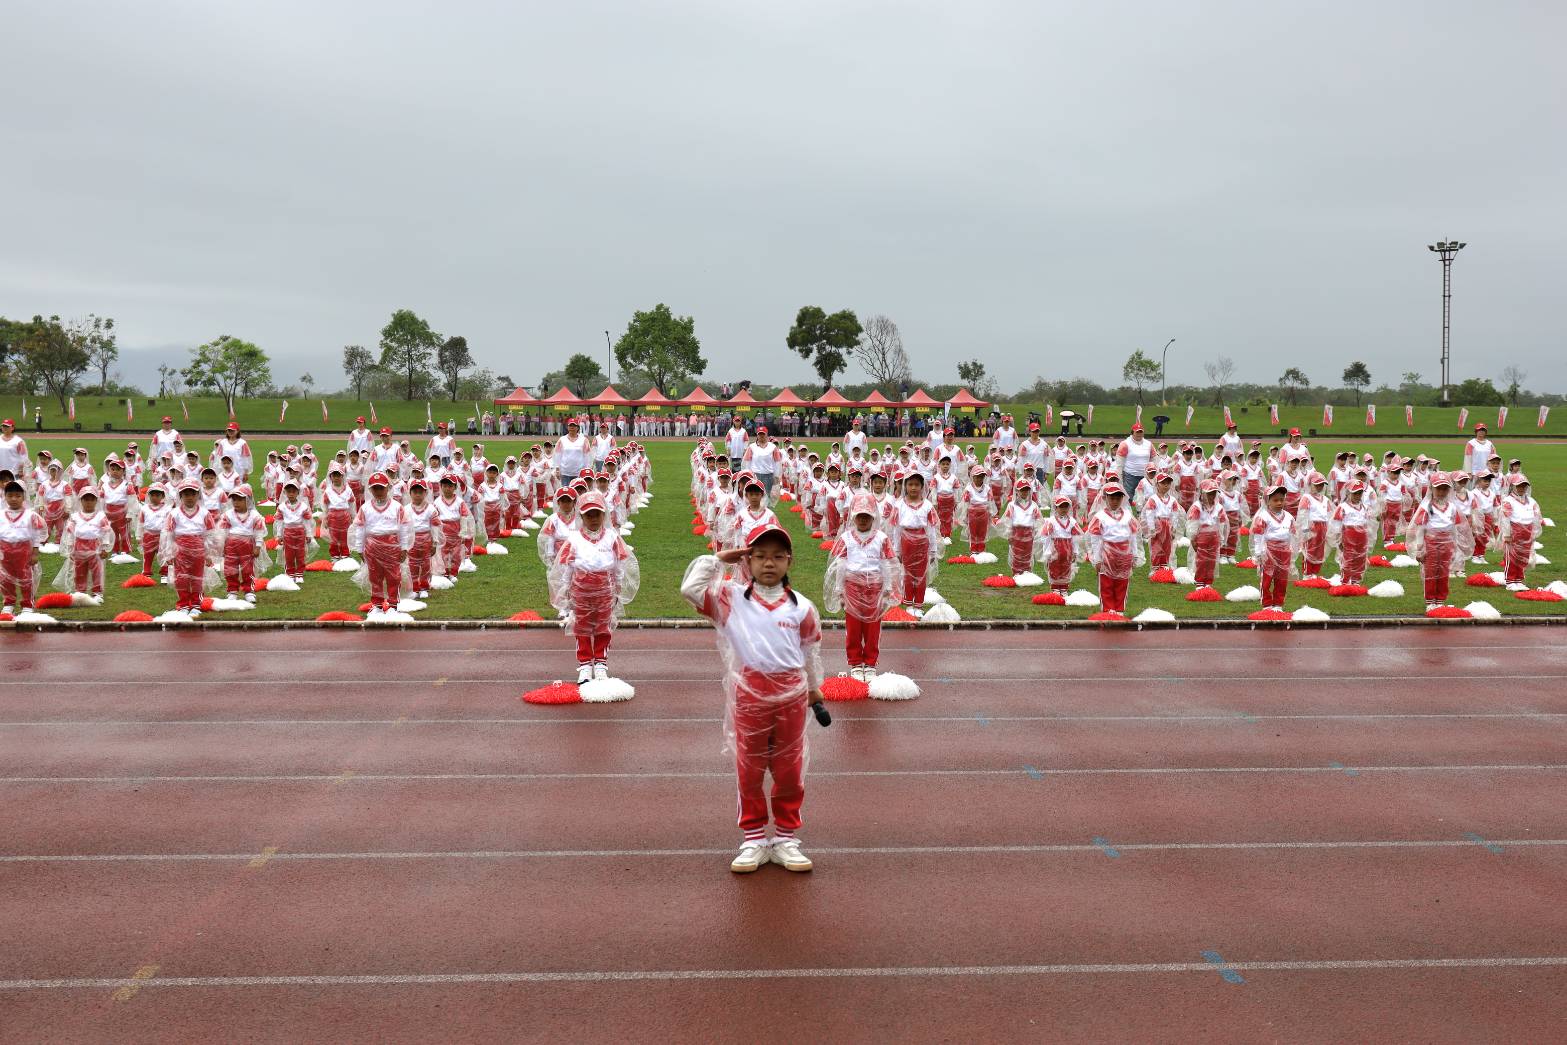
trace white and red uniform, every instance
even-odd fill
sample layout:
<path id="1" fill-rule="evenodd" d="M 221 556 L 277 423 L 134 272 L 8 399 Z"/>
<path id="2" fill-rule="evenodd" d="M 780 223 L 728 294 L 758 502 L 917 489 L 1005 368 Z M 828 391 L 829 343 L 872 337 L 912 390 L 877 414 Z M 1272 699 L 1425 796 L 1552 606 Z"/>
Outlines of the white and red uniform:
<path id="1" fill-rule="evenodd" d="M 457 451 L 455 440 L 452 436 L 439 431 L 428 442 L 423 457 L 427 461 L 431 456 L 439 458 L 444 465 L 450 464 Z"/>
<path id="2" fill-rule="evenodd" d="M 400 471 L 404 456 L 402 448 L 397 443 L 384 441 L 374 445 L 370 452 L 371 470 L 391 474 L 395 471 Z"/>
<path id="3" fill-rule="evenodd" d="M 1128 582 L 1141 556 L 1138 521 L 1127 507 L 1112 510 L 1107 505 L 1096 511 L 1089 520 L 1085 533 L 1089 542 L 1091 560 L 1098 570 L 1101 603 L 1104 610 L 1125 614 Z"/>
<path id="4" fill-rule="evenodd" d="M 1009 502 L 998 521 L 998 526 L 1009 542 L 1010 565 L 1013 575 L 1018 575 L 1031 571 L 1034 560 L 1041 554 L 1039 539 L 1044 528 L 1045 518 L 1038 504 L 1030 498 L 1026 503 L 1015 499 Z"/>
<path id="5" fill-rule="evenodd" d="M 933 576 L 942 544 L 935 508 L 926 499 L 912 505 L 903 497 L 894 502 L 892 523 L 894 546 L 903 571 L 904 581 L 902 601 L 915 605 L 923 603 L 928 582 Z"/>
<path id="6" fill-rule="evenodd" d="M 157 561 L 163 532 L 169 515 L 173 509 L 173 502 L 166 496 L 162 504 L 158 506 L 152 505 L 150 499 L 138 507 L 138 519 L 142 542 L 142 575 L 154 578 L 158 577 Z"/>
<path id="7" fill-rule="evenodd" d="M 78 495 L 85 489 L 96 484 L 96 474 L 89 460 L 74 460 L 66 467 L 66 477 L 72 493 Z"/>
<path id="8" fill-rule="evenodd" d="M 226 435 L 219 441 L 214 453 L 214 467 L 221 469 L 221 462 L 224 457 L 231 459 L 235 469 L 241 476 L 241 481 L 254 469 L 251 451 L 248 442 L 242 437 L 230 437 Z"/>
<path id="9" fill-rule="evenodd" d="M 895 588 L 899 570 L 892 540 L 886 532 L 874 526 L 863 533 L 851 522 L 832 547 L 828 569 L 828 609 L 841 608 L 845 622 L 847 659 L 850 667 L 877 667 L 882 615 L 900 594 Z"/>
<path id="10" fill-rule="evenodd" d="M 1309 486 L 1300 497 L 1298 518 L 1302 533 L 1303 574 L 1307 577 L 1318 577 L 1327 555 L 1329 528 L 1334 512 L 1334 506 L 1326 496 L 1315 494 Z"/>
<path id="11" fill-rule="evenodd" d="M 284 572 L 296 578 L 301 577 L 305 570 L 308 544 L 312 539 L 313 520 L 309 503 L 302 497 L 291 503 L 284 497 L 279 497 L 272 519 L 275 537 L 283 554 Z"/>
<path id="12" fill-rule="evenodd" d="M 554 454 L 554 463 L 557 475 L 557 485 L 568 484 L 580 475 L 581 471 L 591 466 L 589 441 L 584 435 L 573 437 L 568 435 L 560 438 L 555 445 Z"/>
<path id="13" fill-rule="evenodd" d="M 1375 519 L 1371 506 L 1363 496 L 1359 504 L 1346 500 L 1335 507 L 1329 527 L 1329 541 L 1336 549 L 1341 585 L 1359 585 L 1365 573 Z"/>
<path id="14" fill-rule="evenodd" d="M 1047 521 L 1043 535 L 1045 546 L 1044 559 L 1051 589 L 1059 593 L 1065 593 L 1073 580 L 1081 554 L 1081 546 L 1084 534 L 1083 526 L 1071 511 L 1053 512 Z"/>
<path id="15" fill-rule="evenodd" d="M 634 597 L 639 578 L 637 563 L 630 549 L 606 521 L 596 533 L 590 534 L 579 528 L 567 529 L 561 533 L 555 561 L 550 572 L 551 601 L 563 614 L 571 614 L 571 630 L 576 639 L 578 666 L 606 661 L 614 626 L 624 605 Z"/>
<path id="16" fill-rule="evenodd" d="M 983 485 L 977 488 L 970 481 L 963 489 L 958 510 L 959 514 L 960 528 L 967 538 L 971 556 L 985 551 L 993 515 L 989 489 Z"/>
<path id="17" fill-rule="evenodd" d="M 361 426 L 352 429 L 348 435 L 345 448 L 350 451 L 359 450 L 362 454 L 369 452 L 373 444 L 372 432 L 366 427 Z"/>
<path id="18" fill-rule="evenodd" d="M 1520 496 L 1515 490 L 1502 499 L 1497 509 L 1501 542 L 1504 550 L 1503 562 L 1506 582 L 1510 584 L 1523 583 L 1524 574 L 1533 557 L 1533 545 L 1541 531 L 1543 517 L 1538 502 L 1531 496 Z"/>
<path id="19" fill-rule="evenodd" d="M 101 508 L 96 508 L 91 514 L 80 508 L 69 515 L 65 524 L 61 545 L 67 563 L 56 583 L 63 590 L 102 595 L 104 587 L 104 573 L 103 556 L 114 544 L 114 535 L 109 519 Z"/>
<path id="20" fill-rule="evenodd" d="M 223 574 L 228 595 L 235 598 L 253 592 L 257 557 L 264 552 L 266 520 L 251 506 L 242 513 L 232 506 L 220 513 L 216 524 L 221 542 L 223 561 Z"/>
<path id="21" fill-rule="evenodd" d="M 1173 557 L 1175 533 L 1177 520 L 1185 517 L 1193 505 L 1185 505 L 1170 493 L 1162 496 L 1155 491 L 1145 499 L 1142 508 L 1141 522 L 1148 548 L 1148 563 L 1151 570 L 1171 567 L 1174 561 Z"/>
<path id="22" fill-rule="evenodd" d="M 1458 524 L 1465 509 L 1451 495 L 1440 505 L 1428 499 L 1418 507 L 1411 519 L 1406 536 L 1411 552 L 1421 563 L 1426 603 L 1445 603 L 1449 594 L 1449 579 L 1456 564 L 1464 558 L 1458 546 Z"/>
<path id="23" fill-rule="evenodd" d="M 173 581 L 177 599 L 177 608 L 181 610 L 199 609 L 205 584 L 208 558 L 208 539 L 216 520 L 216 514 L 199 504 L 190 511 L 177 503 L 166 518 L 161 551 L 162 563 L 172 567 Z"/>
<path id="24" fill-rule="evenodd" d="M 14 433 L 8 436 L 0 436 L 0 470 L 10 470 L 19 482 L 24 482 L 30 471 L 31 465 L 25 439 Z"/>
<path id="25" fill-rule="evenodd" d="M 473 539 L 474 522 L 471 510 L 461 495 L 454 492 L 451 497 L 437 496 L 433 502 L 441 530 L 440 548 L 443 556 L 443 572 L 454 579 L 462 564 L 471 552 L 471 543 Z"/>
<path id="26" fill-rule="evenodd" d="M 1258 563 L 1263 607 L 1283 608 L 1297 547 L 1296 519 L 1289 511 L 1281 510 L 1277 515 L 1264 506 L 1253 517 L 1250 528 L 1254 560 Z"/>
<path id="27" fill-rule="evenodd" d="M 441 565 L 437 551 L 437 543 L 439 524 L 438 515 L 431 499 L 427 496 L 422 506 L 415 506 L 410 502 L 405 506 L 409 524 L 410 537 L 407 561 L 411 591 L 422 595 L 429 592 L 431 578 Z"/>
<path id="28" fill-rule="evenodd" d="M 353 542 L 361 550 L 373 609 L 382 610 L 395 609 L 399 601 L 404 561 L 413 544 L 413 523 L 409 510 L 403 505 L 389 498 L 378 506 L 373 496 L 358 508 L 352 523 Z"/>
<path id="29" fill-rule="evenodd" d="M 165 455 L 173 455 L 176 451 L 175 444 L 181 440 L 181 434 L 174 428 L 160 429 L 152 433 L 150 454 L 154 460 L 159 460 Z"/>
<path id="30" fill-rule="evenodd" d="M 949 469 L 945 474 L 938 470 L 929 480 L 929 488 L 936 508 L 940 532 L 944 542 L 952 536 L 961 481 L 959 477 Z"/>
<path id="31" fill-rule="evenodd" d="M 324 510 L 324 527 L 328 537 L 329 554 L 334 560 L 350 556 L 349 529 L 354 520 L 357 506 L 357 499 L 354 492 L 346 482 L 339 487 L 330 480 L 321 489 L 321 503 Z"/>
<path id="32" fill-rule="evenodd" d="M 129 509 L 134 490 L 132 482 L 123 475 L 118 482 L 107 476 L 98 484 L 100 505 L 108 519 L 113 534 L 112 554 L 130 554 L 132 550 L 129 530 L 130 518 Z"/>
<path id="33" fill-rule="evenodd" d="M 47 528 L 40 513 L 25 506 L 15 511 L 7 507 L 0 507 L 0 604 L 26 610 L 33 607 L 38 578 L 37 549 L 47 537 Z"/>

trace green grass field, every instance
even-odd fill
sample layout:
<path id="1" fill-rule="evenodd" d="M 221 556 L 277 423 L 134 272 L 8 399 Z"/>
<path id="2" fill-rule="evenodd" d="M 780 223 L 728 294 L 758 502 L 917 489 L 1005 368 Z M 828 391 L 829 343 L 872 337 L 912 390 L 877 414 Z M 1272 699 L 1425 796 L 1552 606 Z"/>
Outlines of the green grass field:
<path id="1" fill-rule="evenodd" d="M 644 618 L 692 617 L 677 591 L 686 563 L 704 551 L 704 539 L 690 534 L 688 443 L 671 441 L 651 444 L 654 500 L 634 518 L 636 528 L 629 538 L 641 563 L 643 583 L 631 615 Z M 430 607 L 419 616 L 432 619 L 501 619 L 528 608 L 550 617 L 543 570 L 531 539 L 509 539 L 509 556 L 478 558 L 479 573 L 463 574 L 455 589 L 431 594 Z M 987 589 L 980 583 L 985 576 L 1005 569 L 1005 541 L 992 541 L 990 548 L 1003 562 L 992 566 L 943 566 L 934 584 L 964 618 L 1083 619 L 1091 609 L 1033 606 L 1030 597 L 1041 589 Z M 301 620 L 332 610 L 354 610 L 366 598 L 345 574 L 311 573 L 300 593 L 262 593 L 255 611 L 217 616 L 223 619 Z M 1289 609 L 1312 604 L 1335 616 L 1421 614 L 1423 606 L 1418 569 L 1371 570 L 1368 583 L 1391 577 L 1405 585 L 1406 595 L 1396 599 L 1334 599 L 1319 591 L 1292 588 Z M 1567 471 L 1567 445 L 1540 444 L 1509 447 L 1504 440 L 1499 445 L 1504 456 L 1522 456 L 1547 515 L 1567 521 L 1567 497 L 1562 494 Z M 1133 581 L 1128 607 L 1132 615 L 1149 606 L 1165 608 L 1183 618 L 1242 617 L 1257 608 L 1257 603 L 1186 603 L 1184 586 L 1150 584 L 1142 576 Z M 155 615 L 174 606 L 170 588 L 122 590 L 118 585 L 138 568 L 109 566 L 105 605 L 97 608 L 50 611 L 60 619 L 107 619 L 124 609 L 141 609 Z M 779 512 L 797 538 L 797 561 L 791 573 L 795 586 L 818 602 L 827 555 L 810 539 L 799 515 Z M 1500 590 L 1467 588 L 1459 580 L 1451 600 L 1461 606 L 1477 599 L 1493 602 L 1503 613 L 1524 615 L 1561 612 L 1564 603 L 1528 603 Z M 1545 529 L 1543 554 L 1555 564 L 1533 567 L 1527 579 L 1538 587 L 1567 574 L 1567 545 L 1562 529 Z M 1457 439 L 1400 445 L 1406 456 L 1421 452 L 1455 463 L 1462 444 Z M 1349 443 L 1315 441 L 1312 449 L 1329 460 L 1340 447 L 1379 454 L 1383 447 L 1371 440 Z M 1255 582 L 1255 572 L 1221 566 L 1217 587 L 1224 590 Z M 29 445 L 69 457 L 72 439 L 43 439 Z M 1074 586 L 1097 590 L 1092 569 L 1083 567 Z M 58 556 L 43 557 L 45 587 L 60 565 Z M 261 455 L 285 444 L 280 440 L 255 440 L 252 448 Z M 490 439 L 490 457 L 505 459 L 500 440 Z M 317 449 L 327 455 L 334 451 L 318 439 Z M 1499 569 L 1497 551 L 1491 551 L 1492 570 Z"/>

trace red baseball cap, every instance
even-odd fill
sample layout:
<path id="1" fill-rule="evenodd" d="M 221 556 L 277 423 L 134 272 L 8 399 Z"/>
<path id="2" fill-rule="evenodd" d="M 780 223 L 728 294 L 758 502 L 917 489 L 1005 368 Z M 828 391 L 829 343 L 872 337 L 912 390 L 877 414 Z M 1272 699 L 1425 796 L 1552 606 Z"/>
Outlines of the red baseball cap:
<path id="1" fill-rule="evenodd" d="M 377 486 L 389 486 L 390 484 L 387 475 L 381 472 L 377 472 L 372 475 L 367 484 L 372 487 Z"/>
<path id="2" fill-rule="evenodd" d="M 1301 435 L 1300 428 L 1291 428 L 1288 434 L 1292 437 Z"/>
<path id="3" fill-rule="evenodd" d="M 14 427 L 14 422 L 11 418 L 6 418 L 0 421 L 0 426 L 10 427 Z"/>
<path id="4" fill-rule="evenodd" d="M 765 523 L 752 529 L 746 536 L 746 548 L 753 547 L 760 539 L 769 534 L 779 534 L 792 552 L 792 539 L 786 529 L 774 523 Z"/>
<path id="5" fill-rule="evenodd" d="M 1139 421 L 1131 426 L 1131 432 L 1140 432 L 1144 431 L 1144 427 Z"/>
<path id="6" fill-rule="evenodd" d="M 235 422 L 230 422 L 227 427 L 226 431 L 238 431 L 240 426 Z"/>
<path id="7" fill-rule="evenodd" d="M 356 422 L 361 424 L 365 423 L 365 417 L 361 416 L 356 417 Z"/>

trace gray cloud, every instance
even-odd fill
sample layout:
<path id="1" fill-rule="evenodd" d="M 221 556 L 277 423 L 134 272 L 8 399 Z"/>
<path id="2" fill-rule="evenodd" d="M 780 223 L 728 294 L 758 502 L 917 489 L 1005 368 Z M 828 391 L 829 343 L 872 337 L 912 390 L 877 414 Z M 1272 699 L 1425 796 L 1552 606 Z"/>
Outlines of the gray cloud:
<path id="1" fill-rule="evenodd" d="M 1244 380 L 1269 380 L 1292 361 L 1321 381 L 1363 358 L 1379 381 L 1409 369 L 1436 375 L 1439 268 L 1423 245 L 1450 234 L 1471 243 L 1455 265 L 1455 376 L 1493 376 L 1507 362 L 1526 367 L 1532 387 L 1567 388 L 1556 307 L 1567 270 L 1559 245 L 1567 139 L 1562 133 L 1564 10 L 1554 5 L 1385 2 L 1373 5 L 908 3 L 251 4 L 12 5 L 1 125 L 11 153 L 0 174 L 8 215 L 0 264 L 0 313 L 112 313 L 121 325 L 127 376 L 146 380 L 168 349 L 230 331 L 271 350 L 281 380 L 308 369 L 330 384 L 343 343 L 372 344 L 391 309 L 412 306 L 445 333 L 465 333 L 483 364 L 529 381 L 574 351 L 603 352 L 603 333 L 660 299 L 695 317 L 716 376 L 811 384 L 810 369 L 782 346 L 793 311 L 805 302 L 894 316 L 921 376 L 951 380 L 955 358 L 982 356 L 1010 387 L 1039 375 L 1114 378 L 1127 352 L 1172 338 L 1171 380 L 1199 380 L 1204 359 L 1232 355 Z"/>

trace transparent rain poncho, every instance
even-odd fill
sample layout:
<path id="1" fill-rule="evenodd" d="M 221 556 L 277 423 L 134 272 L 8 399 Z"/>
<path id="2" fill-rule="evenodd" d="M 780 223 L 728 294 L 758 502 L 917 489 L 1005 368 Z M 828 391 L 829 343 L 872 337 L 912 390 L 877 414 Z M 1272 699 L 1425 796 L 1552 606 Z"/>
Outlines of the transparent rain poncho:
<path id="1" fill-rule="evenodd" d="M 969 545 L 971 552 L 984 550 L 993 520 L 993 511 L 989 498 L 988 487 L 974 487 L 972 483 L 961 492 L 954 520 L 956 534 Z"/>
<path id="2" fill-rule="evenodd" d="M 1045 517 L 1039 505 L 1031 499 L 1026 502 L 1015 500 L 1009 502 L 1001 515 L 997 525 L 1008 541 L 1011 572 L 1016 575 L 1031 571 L 1034 563 L 1042 559 L 1045 551 L 1041 537 L 1045 528 Z"/>
<path id="3" fill-rule="evenodd" d="M 265 519 L 253 509 L 248 509 L 244 516 L 237 517 L 238 513 L 231 509 L 219 517 L 215 534 L 215 544 L 220 551 L 225 579 L 230 589 L 234 589 L 233 579 L 240 574 L 240 563 L 246 539 L 251 543 L 251 578 L 262 576 L 271 570 L 273 563 L 265 548 Z M 231 532 L 241 528 L 237 523 L 249 523 L 250 534 Z"/>
<path id="4" fill-rule="evenodd" d="M 414 591 L 414 582 L 405 555 L 414 545 L 414 530 L 406 510 L 396 512 L 396 527 L 392 532 L 370 533 L 365 518 L 366 512 L 374 510 L 374 501 L 368 499 L 349 527 L 347 540 L 350 551 L 360 556 L 360 567 L 350 578 L 356 586 L 376 597 L 386 594 L 371 582 L 389 576 L 398 578 L 398 592 Z M 385 508 L 402 508 L 397 503 L 389 501 Z"/>
<path id="5" fill-rule="evenodd" d="M 1336 558 L 1342 583 L 1358 585 L 1365 574 L 1371 542 L 1379 528 L 1379 504 L 1373 499 L 1368 500 L 1363 494 L 1360 504 L 1347 500 L 1336 507 L 1328 528 L 1328 546 Z"/>
<path id="6" fill-rule="evenodd" d="M 98 510 L 88 517 L 81 511 L 73 512 L 65 522 L 61 541 L 62 565 L 53 580 L 53 587 L 61 592 L 89 591 L 102 591 L 104 584 L 104 555 L 113 549 L 114 537 L 110 521 L 103 511 Z"/>
<path id="7" fill-rule="evenodd" d="M 903 589 L 903 568 L 897 558 L 883 553 L 884 548 L 890 550 L 890 540 L 884 532 L 874 527 L 868 533 L 860 534 L 852 517 L 849 525 L 836 540 L 830 554 L 824 581 L 823 603 L 828 612 L 850 615 L 861 621 L 878 621 L 898 601 Z"/>
<path id="8" fill-rule="evenodd" d="M 912 505 L 903 497 L 894 502 L 892 521 L 894 525 L 893 539 L 895 552 L 904 572 L 902 601 L 915 604 L 923 602 L 927 588 L 936 576 L 944 547 L 934 507 L 927 500 Z"/>
<path id="9" fill-rule="evenodd" d="M 1466 514 L 1465 509 L 1450 496 L 1439 505 L 1435 500 L 1427 500 L 1418 507 L 1403 528 L 1403 535 L 1409 555 L 1421 563 L 1423 577 L 1434 577 L 1440 574 L 1455 575 L 1462 572 L 1462 566 L 1473 553 L 1473 531 L 1466 527 L 1461 533 L 1457 521 Z"/>
<path id="10" fill-rule="evenodd" d="M 159 563 L 162 570 L 172 569 L 171 580 L 176 589 L 212 591 L 220 587 L 223 579 L 216 565 L 222 558 L 222 547 L 215 527 L 207 528 L 202 532 L 176 532 L 177 515 L 184 511 L 182 506 L 176 504 L 160 540 Z M 208 515 L 205 509 L 198 509 L 197 518 Z"/>
<path id="11" fill-rule="evenodd" d="M 1112 521 L 1107 508 L 1101 508 L 1091 516 L 1087 532 L 1088 556 L 1101 576 L 1119 580 L 1129 579 L 1134 570 L 1145 563 L 1143 542 L 1139 539 L 1139 524 L 1130 511 L 1123 508 L 1119 522 L 1130 528 L 1130 538 L 1123 540 L 1106 540 L 1106 532 Z"/>
<path id="12" fill-rule="evenodd" d="M 595 535 L 577 529 L 565 531 L 548 574 L 549 602 L 560 614 L 564 627 L 579 638 L 610 633 L 624 616 L 625 608 L 635 597 L 640 586 L 640 569 L 636 557 L 620 536 L 605 523 Z"/>
<path id="13" fill-rule="evenodd" d="M 1251 557 L 1256 563 L 1260 575 L 1282 570 L 1291 578 L 1298 576 L 1297 560 L 1301 550 L 1302 530 L 1298 520 L 1282 510 L 1276 517 L 1265 506 L 1254 517 L 1251 529 Z M 1277 523 L 1282 519 L 1288 519 L 1287 535 Z M 1270 529 L 1274 531 L 1276 539 L 1270 540 L 1267 533 Z"/>
<path id="14" fill-rule="evenodd" d="M 1195 583 L 1202 585 L 1211 585 L 1215 579 L 1218 557 L 1228 538 L 1229 528 L 1228 516 L 1216 495 L 1203 493 L 1184 518 L 1184 532 L 1190 543 L 1187 549 L 1187 566 L 1192 571 Z"/>
<path id="15" fill-rule="evenodd" d="M 1046 522 L 1042 538 L 1043 549 L 1041 558 L 1046 568 L 1049 584 L 1056 589 L 1066 588 L 1072 583 L 1085 553 L 1085 539 L 1081 525 L 1076 519 L 1071 506 L 1063 502 Z"/>
<path id="16" fill-rule="evenodd" d="M 0 603 L 16 606 L 30 606 L 37 593 L 41 577 L 35 540 L 40 542 L 47 531 L 41 512 L 24 507 L 18 518 L 8 523 L 12 535 L 23 538 L 0 547 Z"/>
<path id="17" fill-rule="evenodd" d="M 1521 497 L 1514 492 L 1501 499 L 1496 509 L 1498 534 L 1503 547 L 1503 565 L 1509 582 L 1520 581 L 1533 556 L 1533 546 L 1542 531 L 1543 514 L 1537 501 L 1527 494 Z"/>

